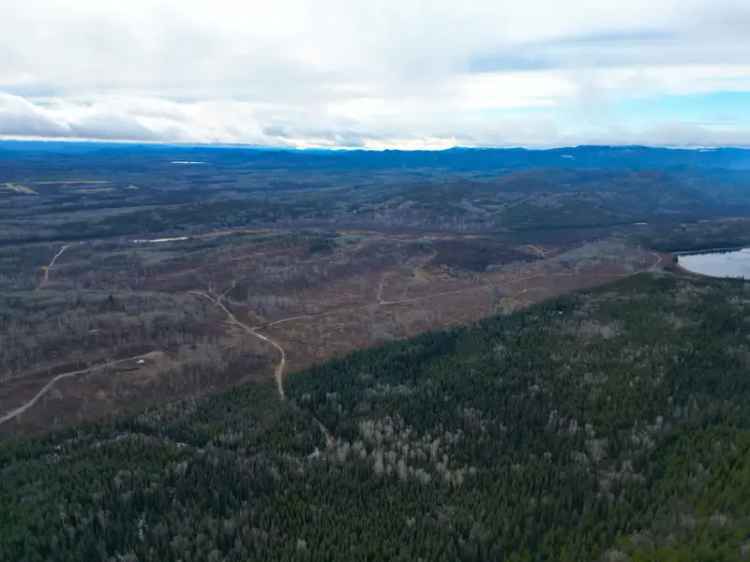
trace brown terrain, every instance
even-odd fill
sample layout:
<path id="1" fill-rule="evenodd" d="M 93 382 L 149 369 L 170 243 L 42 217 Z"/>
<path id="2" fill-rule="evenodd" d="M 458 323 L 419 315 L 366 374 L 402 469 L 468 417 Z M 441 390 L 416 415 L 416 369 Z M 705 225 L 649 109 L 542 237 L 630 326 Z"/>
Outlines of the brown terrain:
<path id="1" fill-rule="evenodd" d="M 50 261 L 37 267 L 37 295 L 100 294 L 104 309 L 79 329 L 84 344 L 61 345 L 53 355 L 17 367 L 0 378 L 0 433 L 36 432 L 231 387 L 242 382 L 275 378 L 279 396 L 284 399 L 284 376 L 352 351 L 432 330 L 469 323 L 493 314 L 504 314 L 557 295 L 606 283 L 638 272 L 658 269 L 668 262 L 662 254 L 646 251 L 614 237 L 564 245 L 510 245 L 487 237 L 351 231 L 303 234 L 282 230 L 232 231 L 172 239 L 104 241 L 49 247 Z M 144 334 L 158 333 L 159 337 L 134 336 L 134 330 L 110 335 L 115 317 L 134 324 Z M 145 311 L 155 312 L 153 320 L 142 320 Z M 140 303 L 128 308 L 131 297 Z"/>

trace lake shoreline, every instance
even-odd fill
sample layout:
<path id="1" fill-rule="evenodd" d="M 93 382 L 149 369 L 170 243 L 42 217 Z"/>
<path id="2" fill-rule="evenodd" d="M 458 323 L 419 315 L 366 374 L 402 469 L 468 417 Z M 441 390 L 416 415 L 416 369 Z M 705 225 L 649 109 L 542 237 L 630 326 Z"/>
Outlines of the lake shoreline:
<path id="1" fill-rule="evenodd" d="M 674 253 L 675 265 L 680 269 L 689 273 L 713 278 L 728 279 L 750 280 L 750 247 L 734 248 L 718 248 L 711 251 Z"/>
<path id="2" fill-rule="evenodd" d="M 695 250 L 675 251 L 671 252 L 673 256 L 679 257 L 681 256 L 700 255 L 704 254 L 723 253 L 734 252 L 743 250 L 748 248 L 748 246 L 742 245 L 738 246 L 720 247 Z"/>

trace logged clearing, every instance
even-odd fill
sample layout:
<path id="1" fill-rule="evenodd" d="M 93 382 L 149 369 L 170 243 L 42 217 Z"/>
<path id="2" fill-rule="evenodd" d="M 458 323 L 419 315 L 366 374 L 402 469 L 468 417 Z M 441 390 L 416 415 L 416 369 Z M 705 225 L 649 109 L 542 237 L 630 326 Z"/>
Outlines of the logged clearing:
<path id="1" fill-rule="evenodd" d="M 211 232 L 194 237 L 164 237 L 180 244 L 134 244 L 128 241 L 109 243 L 93 242 L 59 246 L 43 269 L 38 288 L 53 294 L 72 294 L 82 290 L 103 296 L 97 312 L 102 318 L 81 329 L 78 342 L 69 338 L 67 345 L 47 361 L 47 378 L 38 375 L 38 365 L 31 361 L 29 370 L 20 369 L 0 389 L 0 411 L 13 412 L 13 423 L 3 426 L 18 431 L 90 418 L 163 399 L 211 391 L 245 380 L 274 379 L 280 399 L 284 399 L 284 376 L 354 351 L 437 329 L 467 324 L 495 314 L 505 314 L 555 296 L 603 284 L 638 272 L 661 268 L 662 256 L 613 238 L 577 244 L 545 247 L 543 258 L 537 248 L 504 244 L 483 237 L 389 233 L 370 231 L 303 235 L 287 230 Z M 123 310 L 117 300 L 122 293 L 165 296 L 166 301 L 152 300 L 153 320 L 141 329 L 144 335 L 160 329 L 167 339 L 160 348 L 171 367 L 146 378 L 121 377 L 102 386 L 102 377 L 76 376 L 75 384 L 53 384 L 54 400 L 29 397 L 31 379 L 43 384 L 67 373 L 86 374 L 90 368 L 65 369 L 65 364 L 79 365 L 89 354 L 79 348 L 108 340 L 116 353 L 132 356 L 139 345 L 153 348 L 153 335 L 122 345 L 114 338 L 115 323 L 137 322 L 142 309 Z M 169 299 L 191 299 L 192 336 L 175 338 L 169 324 L 188 320 L 170 320 Z M 200 368 L 202 376 L 174 379 L 178 370 L 191 373 Z M 179 342 L 196 339 L 204 343 L 194 350 Z M 27 338 L 37 337 L 31 328 Z M 65 328 L 58 322 L 52 330 Z M 98 355 L 92 350 L 89 361 Z M 63 257 L 65 267 L 57 267 Z"/>

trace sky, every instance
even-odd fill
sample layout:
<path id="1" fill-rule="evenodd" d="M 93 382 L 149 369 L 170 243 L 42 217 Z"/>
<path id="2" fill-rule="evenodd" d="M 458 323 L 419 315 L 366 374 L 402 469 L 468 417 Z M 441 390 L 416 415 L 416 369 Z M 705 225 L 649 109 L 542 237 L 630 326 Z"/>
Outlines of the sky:
<path id="1" fill-rule="evenodd" d="M 750 146 L 750 0 L 471 0 L 467 1 L 255 0 L 129 0 L 122 2 L 95 0 L 0 0 L 0 138 L 84 139 L 195 143 L 234 143 L 284 147 L 440 149 L 455 146 L 564 146 L 582 144 L 638 144 L 662 146 Z"/>

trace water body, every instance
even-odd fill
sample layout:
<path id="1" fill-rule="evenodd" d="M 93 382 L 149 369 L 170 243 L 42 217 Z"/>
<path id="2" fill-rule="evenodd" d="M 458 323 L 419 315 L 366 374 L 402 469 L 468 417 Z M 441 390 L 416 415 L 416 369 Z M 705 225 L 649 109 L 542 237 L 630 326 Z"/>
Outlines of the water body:
<path id="1" fill-rule="evenodd" d="M 715 277 L 726 277 L 750 279 L 750 248 L 743 248 L 745 249 L 726 251 L 717 251 L 695 254 L 680 255 L 677 260 L 683 268 L 692 272 Z"/>
<path id="2" fill-rule="evenodd" d="M 131 241 L 136 244 L 157 243 L 162 243 L 178 241 L 184 241 L 189 240 L 189 237 L 174 237 L 170 238 L 146 239 L 138 239 Z"/>

